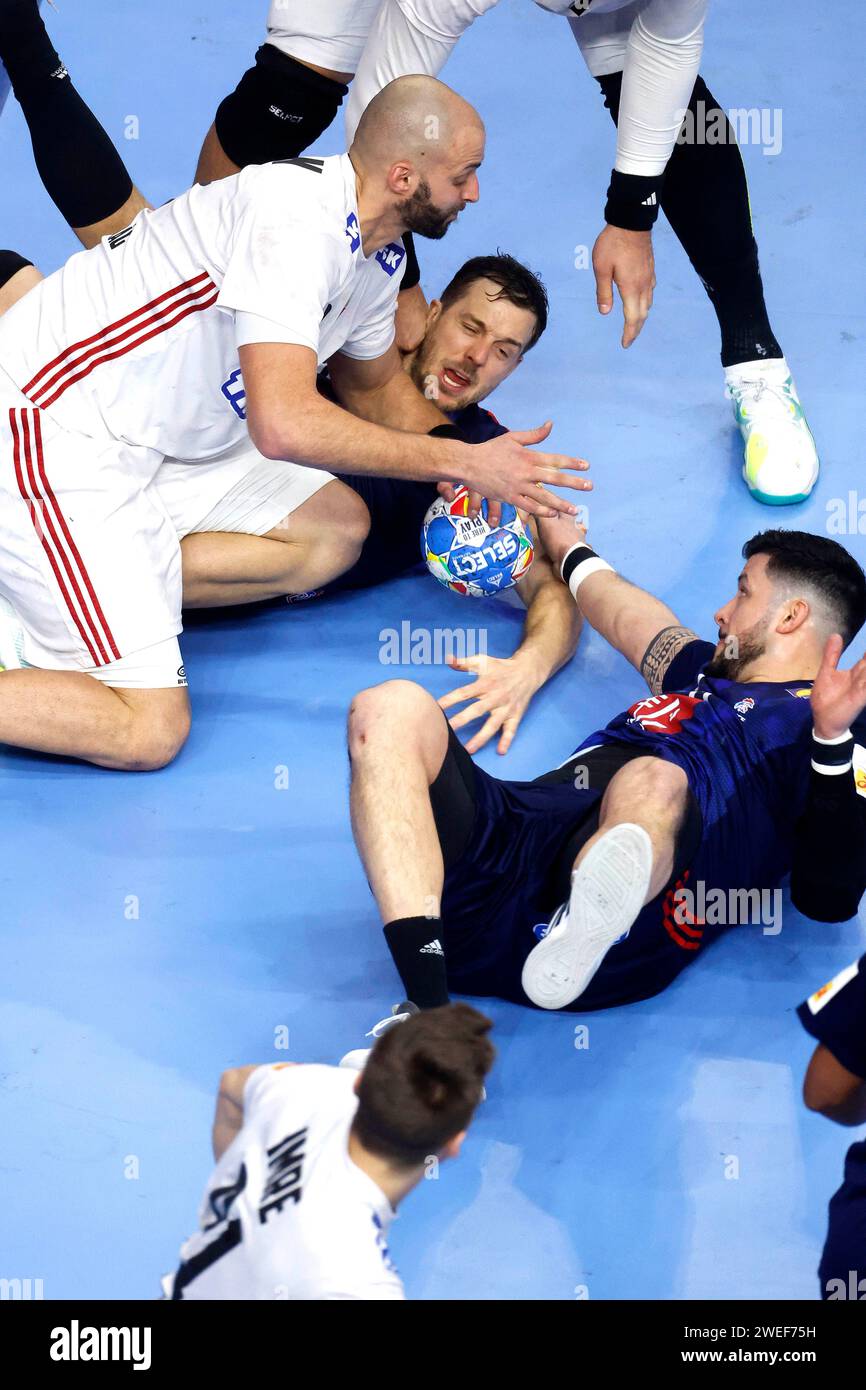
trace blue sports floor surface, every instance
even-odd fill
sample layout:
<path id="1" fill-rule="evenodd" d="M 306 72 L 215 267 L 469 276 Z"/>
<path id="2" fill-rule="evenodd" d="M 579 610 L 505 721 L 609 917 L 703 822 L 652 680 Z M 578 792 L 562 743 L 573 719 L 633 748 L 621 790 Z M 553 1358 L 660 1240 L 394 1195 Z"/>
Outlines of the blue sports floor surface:
<path id="1" fill-rule="evenodd" d="M 490 652 L 507 656 L 519 640 L 520 612 L 450 596 L 424 574 L 363 594 L 192 625 L 182 640 L 194 707 L 194 732 L 175 766 L 154 775 L 121 775 L 18 752 L 0 752 L 0 1184 L 0 1276 L 43 1280 L 45 1298 L 152 1297 L 190 1229 L 210 1163 L 209 1128 L 217 1078 L 225 1066 L 267 1060 L 334 1061 L 401 996 L 349 833 L 344 722 L 354 691 L 398 674 L 443 694 L 456 680 L 446 668 L 382 665 L 384 628 L 486 628 Z M 702 71 L 723 105 L 781 112 L 782 151 L 744 150 L 772 320 L 792 367 L 823 459 L 823 477 L 808 504 L 772 513 L 751 500 L 739 475 L 739 446 L 723 396 L 715 320 L 699 283 L 662 218 L 655 236 L 659 287 L 649 325 L 628 354 L 618 348 L 619 324 L 597 317 L 591 271 L 574 266 L 597 233 L 615 138 L 566 26 L 524 0 L 505 0 L 460 46 L 444 76 L 480 107 L 490 134 L 480 200 L 441 243 L 422 244 L 425 289 L 433 296 L 465 257 L 503 247 L 544 275 L 554 305 L 550 331 L 490 404 L 504 422 L 523 428 L 554 418 L 554 444 L 592 460 L 591 539 L 627 576 L 661 594 L 691 627 L 714 637 L 713 611 L 733 592 L 742 541 L 769 524 L 825 531 L 833 501 L 861 488 L 866 276 L 862 233 L 866 216 L 859 86 L 839 55 L 866 47 L 866 14 L 854 0 L 828 8 L 799 0 L 764 7 L 734 0 L 712 6 Z M 799 1001 L 864 949 L 866 921 L 823 927 L 800 918 L 787 901 L 780 935 L 736 927 L 661 998 L 581 1020 L 490 1002 L 500 1058 L 462 1157 L 409 1198 L 393 1231 L 391 1246 L 411 1298 L 814 1298 L 827 1199 L 840 1181 L 846 1134 L 804 1111 L 799 1093 L 810 1044 L 792 1012 Z M 62 57 L 154 203 L 187 188 L 216 102 L 236 82 L 264 33 L 264 0 L 148 0 L 147 6 L 68 0 L 47 19 Z M 575 660 L 538 696 L 505 760 L 487 748 L 480 764 L 505 776 L 532 777 L 561 761 L 584 734 L 639 697 L 640 680 L 599 638 L 586 633 Z M 1 239 L 50 271 L 77 247 L 39 185 L 20 113 L 11 99 L 0 122 Z M 839 537 L 866 561 L 866 533 Z M 342 149 L 336 126 L 318 149 Z M 273 1049 L 287 1028 L 289 1052 Z"/>

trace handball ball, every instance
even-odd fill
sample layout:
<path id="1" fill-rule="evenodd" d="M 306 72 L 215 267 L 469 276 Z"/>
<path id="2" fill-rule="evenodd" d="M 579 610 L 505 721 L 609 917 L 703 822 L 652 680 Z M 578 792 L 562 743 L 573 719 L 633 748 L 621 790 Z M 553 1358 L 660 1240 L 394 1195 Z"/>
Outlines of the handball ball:
<path id="1" fill-rule="evenodd" d="M 452 503 L 439 496 L 428 510 L 422 527 L 421 542 L 422 555 L 431 574 L 449 589 L 467 596 L 484 597 L 497 594 L 511 587 L 526 574 L 533 559 L 533 544 L 514 505 L 502 503 L 500 525 L 494 530 L 487 523 L 487 500 L 482 501 L 482 514 L 472 520 L 468 515 L 469 490 L 461 485 Z"/>

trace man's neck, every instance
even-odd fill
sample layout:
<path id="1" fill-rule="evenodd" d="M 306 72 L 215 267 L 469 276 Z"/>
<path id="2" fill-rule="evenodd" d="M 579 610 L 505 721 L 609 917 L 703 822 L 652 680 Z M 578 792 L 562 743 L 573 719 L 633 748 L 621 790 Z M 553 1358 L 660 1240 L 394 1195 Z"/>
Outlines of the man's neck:
<path id="1" fill-rule="evenodd" d="M 385 246 L 399 239 L 406 230 L 398 210 L 393 205 L 386 206 L 371 197 L 367 192 L 365 175 L 355 161 L 350 150 L 348 154 L 355 176 L 356 199 L 363 254 L 366 259 Z"/>
<path id="2" fill-rule="evenodd" d="M 804 681 L 813 681 L 820 666 L 820 659 L 813 657 L 792 661 L 769 662 L 763 657 L 750 664 L 740 676 L 737 682 L 742 684 L 757 683 L 795 684 Z"/>
<path id="3" fill-rule="evenodd" d="M 348 1145 L 349 1158 L 378 1186 L 388 1200 L 392 1208 L 396 1210 L 399 1204 L 420 1181 L 424 1174 L 423 1164 L 411 1169 L 398 1170 L 387 1160 L 368 1151 L 354 1133 L 350 1131 Z"/>

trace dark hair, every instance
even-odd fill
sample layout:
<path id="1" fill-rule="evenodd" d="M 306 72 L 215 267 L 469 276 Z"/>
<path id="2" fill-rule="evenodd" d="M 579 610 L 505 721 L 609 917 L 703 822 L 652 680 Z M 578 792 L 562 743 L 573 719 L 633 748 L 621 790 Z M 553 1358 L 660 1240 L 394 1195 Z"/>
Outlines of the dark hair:
<path id="1" fill-rule="evenodd" d="M 831 613 L 846 647 L 866 621 L 866 575 L 856 560 L 837 542 L 827 537 L 794 530 L 772 529 L 757 534 L 743 545 L 742 553 L 746 560 L 761 553 L 769 557 L 767 571 L 771 579 L 807 585 L 820 594 Z"/>
<path id="2" fill-rule="evenodd" d="M 538 276 L 512 256 L 498 251 L 495 255 L 474 257 L 462 265 L 445 288 L 440 297 L 444 310 L 458 300 L 469 286 L 482 279 L 489 279 L 501 287 L 494 299 L 505 298 L 517 306 L 528 310 L 536 317 L 536 327 L 524 351 L 531 349 L 545 330 L 548 321 L 549 303 L 546 288 Z"/>
<path id="3" fill-rule="evenodd" d="M 409 1168 L 438 1153 L 448 1141 L 466 1128 L 481 1097 L 483 1082 L 493 1063 L 495 1049 L 487 1036 L 493 1023 L 469 1005 L 460 1003 L 423 1011 L 390 1028 L 375 1045 L 361 1075 L 358 1090 L 358 1107 L 353 1123 L 354 1133 L 366 1150 Z"/>

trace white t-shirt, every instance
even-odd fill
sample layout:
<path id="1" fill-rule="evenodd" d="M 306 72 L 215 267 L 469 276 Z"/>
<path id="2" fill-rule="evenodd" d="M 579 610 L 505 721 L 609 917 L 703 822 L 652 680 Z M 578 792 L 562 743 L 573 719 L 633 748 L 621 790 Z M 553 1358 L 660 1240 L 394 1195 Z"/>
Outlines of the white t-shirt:
<path id="1" fill-rule="evenodd" d="M 351 1160 L 348 1150 L 349 1129 L 357 1106 L 354 1084 L 358 1072 L 322 1065 L 262 1066 L 250 1075 L 244 1091 L 244 1126 L 221 1158 L 207 1186 L 199 1213 L 200 1230 L 182 1246 L 180 1269 L 162 1280 L 166 1298 L 214 1300 L 380 1300 L 405 1298 L 404 1288 L 388 1253 L 387 1232 L 395 1213 L 382 1190 Z"/>
<path id="2" fill-rule="evenodd" d="M 76 255 L 22 299 L 0 321 L 0 364 L 23 393 L 67 429 L 93 436 L 107 435 L 191 462 L 217 456 L 247 436 L 238 346 L 255 342 L 286 342 L 310 347 L 321 366 L 339 350 L 357 359 L 381 357 L 393 341 L 396 300 L 406 260 L 402 242 L 391 244 L 365 259 L 359 231 L 355 174 L 345 154 L 323 159 L 308 157 L 245 168 L 239 175 L 192 189 L 157 210 L 140 213 L 131 227 Z"/>

